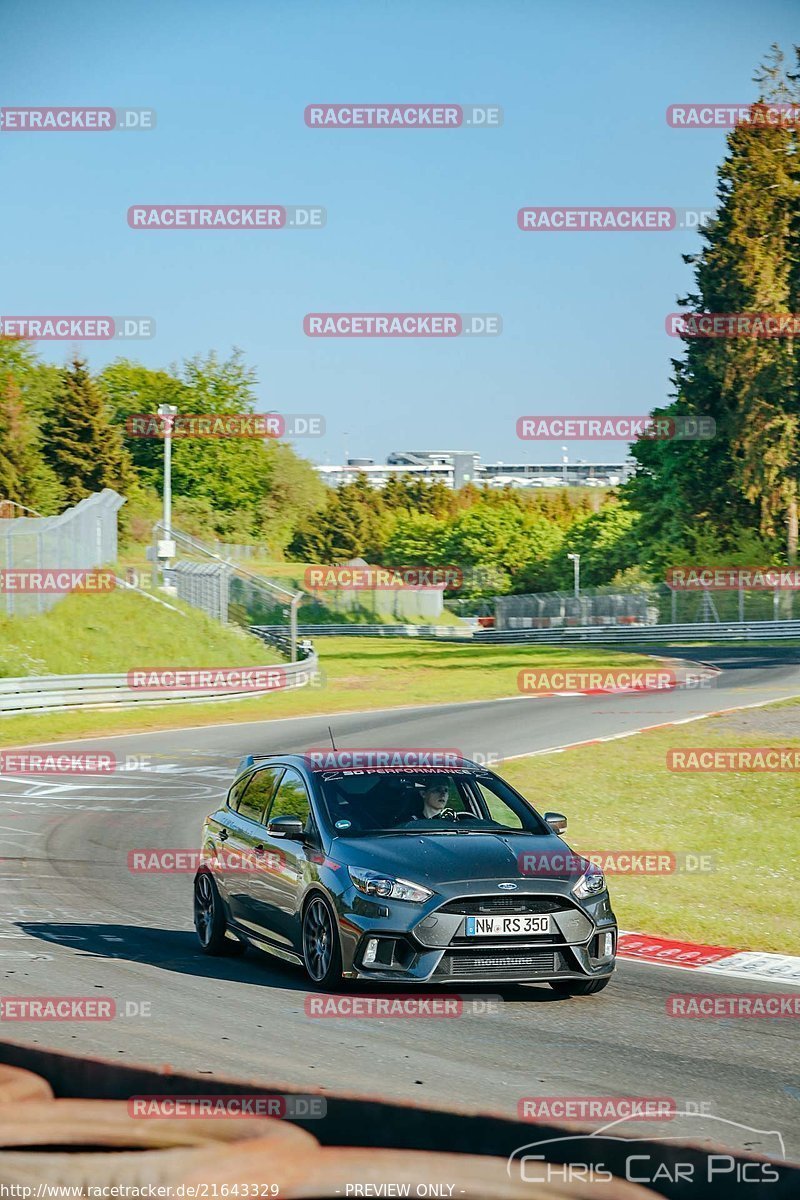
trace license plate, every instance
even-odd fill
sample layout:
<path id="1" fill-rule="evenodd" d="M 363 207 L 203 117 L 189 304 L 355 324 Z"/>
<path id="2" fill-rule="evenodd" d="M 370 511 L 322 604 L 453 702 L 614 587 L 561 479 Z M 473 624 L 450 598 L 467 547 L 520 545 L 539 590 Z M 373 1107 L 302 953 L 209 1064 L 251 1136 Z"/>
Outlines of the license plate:
<path id="1" fill-rule="evenodd" d="M 492 936 L 537 935 L 550 933 L 550 920 L 549 915 L 519 915 L 517 916 L 471 916 L 466 918 L 466 935 L 471 937 Z"/>

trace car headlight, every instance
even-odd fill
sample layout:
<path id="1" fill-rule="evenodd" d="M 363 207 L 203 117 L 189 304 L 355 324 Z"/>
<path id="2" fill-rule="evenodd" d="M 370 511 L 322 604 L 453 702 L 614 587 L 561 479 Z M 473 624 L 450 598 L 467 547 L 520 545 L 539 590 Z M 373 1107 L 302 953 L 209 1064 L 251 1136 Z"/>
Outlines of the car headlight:
<path id="1" fill-rule="evenodd" d="M 591 863 L 587 869 L 574 886 L 572 890 L 574 895 L 580 899 L 586 899 L 597 895 L 606 890 L 606 882 L 603 870 Z"/>
<path id="2" fill-rule="evenodd" d="M 433 895 L 432 891 L 420 885 L 372 870 L 356 868 L 348 868 L 351 880 L 357 889 L 367 895 L 422 903 Z"/>

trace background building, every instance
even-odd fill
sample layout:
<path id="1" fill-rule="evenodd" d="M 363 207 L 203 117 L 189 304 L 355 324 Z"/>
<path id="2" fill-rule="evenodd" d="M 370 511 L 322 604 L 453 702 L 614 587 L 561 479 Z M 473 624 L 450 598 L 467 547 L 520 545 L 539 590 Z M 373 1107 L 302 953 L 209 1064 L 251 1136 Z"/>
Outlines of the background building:
<path id="1" fill-rule="evenodd" d="M 481 463 L 479 453 L 460 450 L 391 451 L 383 465 L 370 458 L 348 458 L 344 465 L 318 465 L 317 470 L 324 481 L 333 487 L 352 482 L 360 474 L 365 475 L 375 487 L 383 487 L 391 476 L 415 476 L 442 482 L 448 487 L 457 489 L 471 482 L 497 487 L 617 486 L 629 477 L 633 464 L 631 459 L 591 463 L 581 460 L 541 463 L 527 461 L 520 463 Z"/>

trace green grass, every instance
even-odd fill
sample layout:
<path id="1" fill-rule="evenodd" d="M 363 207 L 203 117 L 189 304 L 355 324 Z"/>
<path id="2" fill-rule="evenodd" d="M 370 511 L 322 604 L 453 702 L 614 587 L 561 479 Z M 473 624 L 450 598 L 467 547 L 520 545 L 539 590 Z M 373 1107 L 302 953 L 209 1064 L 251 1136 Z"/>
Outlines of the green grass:
<path id="1" fill-rule="evenodd" d="M 450 703 L 518 695 L 517 674 L 525 666 L 553 667 L 640 666 L 651 663 L 651 659 L 593 648 L 584 649 L 479 645 L 350 636 L 320 638 L 315 642 L 323 670 L 323 686 L 216 704 L 184 704 L 130 712 L 84 712 L 6 717 L 0 721 L 0 744 L 10 745 L 126 731 L 140 731 L 233 722 L 424 704 Z M 157 665 L 226 665 L 219 662 L 177 659 L 166 661 L 163 652 Z M 123 662 L 120 671 L 136 664 L 128 642 L 121 645 Z M 157 607 L 140 597 L 136 598 L 140 606 Z M 72 671 L 91 669 L 73 662 Z M 146 665 L 137 649 L 138 665 Z"/>
<path id="2" fill-rule="evenodd" d="M 762 746 L 800 747 L 800 721 L 790 721 L 796 733 L 789 736 L 772 715 L 792 707 L 800 719 L 800 702 L 790 701 L 751 712 L 744 727 L 724 715 L 603 744 L 575 748 L 555 755 L 528 757 L 507 763 L 500 771 L 540 809 L 563 811 L 569 817 L 568 841 L 575 850 L 658 850 L 713 855 L 714 873 L 610 877 L 612 900 L 622 928 L 733 947 L 800 953 L 800 893 L 797 886 L 797 863 L 800 856 L 800 790 L 797 773 L 673 773 L 666 768 L 666 753 L 669 748 Z"/>
<path id="3" fill-rule="evenodd" d="M 63 599 L 46 613 L 29 617 L 0 617 L 0 677 L 52 674 L 122 673 L 136 666 L 206 666 L 249 666 L 280 661 L 277 653 L 237 627 L 224 627 L 201 612 L 170 599 L 178 613 L 134 593 L 118 590 L 105 595 L 73 594 Z"/>

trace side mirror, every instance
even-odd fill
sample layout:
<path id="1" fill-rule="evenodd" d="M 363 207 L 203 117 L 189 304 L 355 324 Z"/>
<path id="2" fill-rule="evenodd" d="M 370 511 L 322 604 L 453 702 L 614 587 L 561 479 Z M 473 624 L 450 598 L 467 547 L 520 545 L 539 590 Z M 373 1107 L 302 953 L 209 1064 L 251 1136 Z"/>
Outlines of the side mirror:
<path id="1" fill-rule="evenodd" d="M 275 837 L 288 838 L 299 841 L 304 840 L 304 824 L 299 818 L 292 816 L 277 816 L 269 820 L 267 826 L 267 832 Z"/>
<path id="2" fill-rule="evenodd" d="M 563 814 L 555 812 L 547 812 L 543 815 L 545 821 L 555 833 L 560 834 L 564 833 L 567 828 L 567 817 Z"/>

